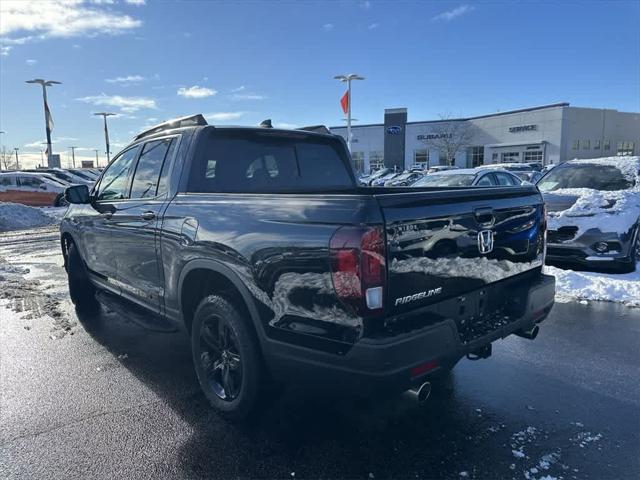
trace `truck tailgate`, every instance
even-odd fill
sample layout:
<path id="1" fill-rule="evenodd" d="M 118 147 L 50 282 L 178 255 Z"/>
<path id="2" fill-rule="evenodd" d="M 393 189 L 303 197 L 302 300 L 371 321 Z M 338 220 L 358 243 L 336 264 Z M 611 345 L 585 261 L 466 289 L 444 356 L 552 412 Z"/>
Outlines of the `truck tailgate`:
<path id="1" fill-rule="evenodd" d="M 384 193 L 375 196 L 382 210 L 385 221 L 388 267 L 387 312 L 400 313 L 479 289 L 488 284 L 498 282 L 541 266 L 543 262 L 545 224 L 542 197 L 534 186 L 502 188 L 469 188 L 450 190 L 421 189 L 414 192 Z"/>

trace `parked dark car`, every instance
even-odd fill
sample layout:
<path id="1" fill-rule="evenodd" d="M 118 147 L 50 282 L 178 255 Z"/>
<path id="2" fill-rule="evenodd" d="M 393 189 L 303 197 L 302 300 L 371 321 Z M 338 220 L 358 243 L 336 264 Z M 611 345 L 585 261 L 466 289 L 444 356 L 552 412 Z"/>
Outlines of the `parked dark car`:
<path id="1" fill-rule="evenodd" d="M 549 213 L 548 258 L 549 262 L 576 264 L 588 268 L 611 269 L 623 272 L 634 271 L 640 258 L 640 157 L 611 157 L 591 160 L 575 160 L 563 163 L 550 170 L 537 184 L 543 195 Z"/>
<path id="2" fill-rule="evenodd" d="M 554 303 L 554 278 L 543 274 L 545 222 L 541 195 L 534 186 L 486 189 L 358 187 L 346 145 L 340 137 L 306 131 L 209 126 L 201 115 L 171 121 L 139 135 L 109 165 L 91 191 L 85 185 L 68 188 L 66 195 L 71 205 L 61 224 L 61 239 L 71 298 L 80 312 L 98 309 L 97 298 L 134 319 L 140 309 L 160 325 L 182 327 L 190 336 L 196 373 L 206 397 L 217 410 L 235 418 L 247 416 L 262 399 L 261 390 L 270 382 L 304 382 L 340 392 L 399 392 L 415 387 L 420 400 L 429 396 L 431 376 L 451 369 L 462 357 L 485 358 L 491 355 L 491 342 L 514 333 L 532 339 Z"/>

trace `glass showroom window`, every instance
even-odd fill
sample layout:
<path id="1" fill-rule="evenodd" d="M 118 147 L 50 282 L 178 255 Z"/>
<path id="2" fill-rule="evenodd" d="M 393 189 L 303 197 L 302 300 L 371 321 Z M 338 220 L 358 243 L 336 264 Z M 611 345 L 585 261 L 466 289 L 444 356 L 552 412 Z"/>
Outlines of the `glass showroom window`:
<path id="1" fill-rule="evenodd" d="M 600 140 L 595 140 L 594 143 L 593 149 L 595 150 L 599 150 L 601 146 L 601 144 Z"/>
<path id="2" fill-rule="evenodd" d="M 572 145 L 572 149 L 574 150 L 578 150 L 579 148 L 579 140 L 574 140 Z"/>
<path id="3" fill-rule="evenodd" d="M 364 152 L 352 152 L 352 155 L 351 153 L 354 169 L 359 173 L 363 173 L 364 171 Z"/>
<path id="4" fill-rule="evenodd" d="M 420 149 L 418 150 L 414 150 L 414 157 L 413 161 L 414 165 L 418 166 L 423 168 L 426 167 L 428 159 L 428 151 L 425 149 Z"/>
<path id="5" fill-rule="evenodd" d="M 583 140 L 583 149 L 588 150 L 590 149 L 590 140 Z"/>
<path id="6" fill-rule="evenodd" d="M 527 163 L 542 163 L 543 161 L 543 153 L 540 149 L 536 151 L 528 151 L 524 152 L 524 162 Z"/>
<path id="7" fill-rule="evenodd" d="M 610 150 L 610 140 L 604 140 L 603 146 L 604 150 Z"/>
<path id="8" fill-rule="evenodd" d="M 379 151 L 369 151 L 369 156 L 370 170 L 373 171 L 378 170 L 384 167 L 384 157 L 383 152 Z"/>
<path id="9" fill-rule="evenodd" d="M 513 163 L 520 162 L 520 152 L 505 152 L 501 154 L 501 163 Z"/>
<path id="10" fill-rule="evenodd" d="M 632 156 L 634 152 L 635 143 L 630 141 L 625 141 L 623 142 L 619 142 L 618 145 L 617 155 L 622 156 Z"/>
<path id="11" fill-rule="evenodd" d="M 476 167 L 484 164 L 484 146 L 475 146 L 469 148 L 467 153 L 468 157 L 471 161 L 471 166 Z"/>

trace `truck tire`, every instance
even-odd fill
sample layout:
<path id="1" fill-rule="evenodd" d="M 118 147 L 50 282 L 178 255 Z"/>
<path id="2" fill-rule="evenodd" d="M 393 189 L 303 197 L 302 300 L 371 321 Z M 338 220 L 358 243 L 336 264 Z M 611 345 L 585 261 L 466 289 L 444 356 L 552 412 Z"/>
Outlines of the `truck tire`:
<path id="1" fill-rule="evenodd" d="M 211 405 L 227 419 L 237 421 L 247 419 L 256 410 L 259 394 L 265 377 L 261 361 L 259 347 L 255 334 L 236 306 L 227 299 L 217 295 L 209 295 L 201 301 L 194 315 L 191 332 L 192 355 L 197 376 L 201 387 Z"/>
<path id="2" fill-rule="evenodd" d="M 93 284 L 89 280 L 86 267 L 74 243 L 71 242 L 68 248 L 66 263 L 66 267 L 68 278 L 69 291 L 70 297 L 77 310 L 86 313 L 98 312 L 99 304 L 95 297 L 96 290 Z"/>

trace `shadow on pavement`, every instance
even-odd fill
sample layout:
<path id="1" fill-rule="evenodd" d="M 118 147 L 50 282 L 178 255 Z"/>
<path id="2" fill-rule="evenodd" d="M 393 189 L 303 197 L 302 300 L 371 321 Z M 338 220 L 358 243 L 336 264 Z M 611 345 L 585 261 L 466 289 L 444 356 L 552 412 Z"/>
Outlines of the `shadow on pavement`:
<path id="1" fill-rule="evenodd" d="M 164 334 L 147 331 L 113 313 L 103 311 L 95 317 L 78 316 L 86 331 L 98 342 L 115 355 L 127 351 L 127 358 L 120 361 L 126 368 L 154 391 L 189 424 L 193 432 L 188 441 L 179 447 L 178 456 L 185 477 L 218 477 L 245 476 L 253 478 L 289 475 L 297 471 L 299 476 L 326 477 L 393 477 L 459 477 L 458 458 L 464 458 L 471 464 L 480 463 L 488 457 L 480 446 L 487 435 L 490 420 L 479 416 L 474 410 L 455 397 L 455 379 L 450 377 L 437 383 L 445 388 L 435 388 L 426 405 L 419 405 L 408 395 L 364 399 L 346 398 L 290 387 L 275 399 L 265 399 L 266 407 L 252 424 L 234 425 L 220 418 L 209 406 L 199 387 L 193 368 L 187 335 L 181 332 Z"/>

